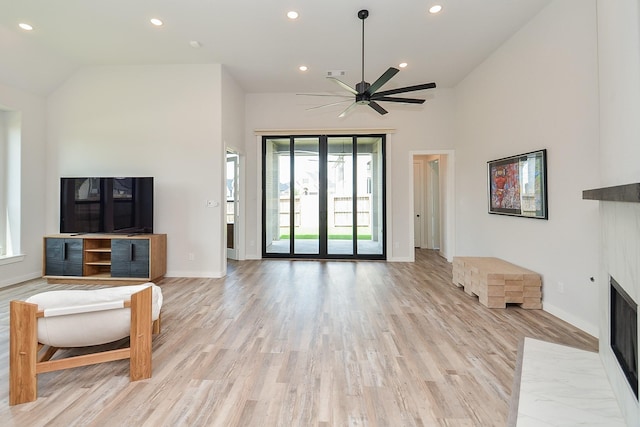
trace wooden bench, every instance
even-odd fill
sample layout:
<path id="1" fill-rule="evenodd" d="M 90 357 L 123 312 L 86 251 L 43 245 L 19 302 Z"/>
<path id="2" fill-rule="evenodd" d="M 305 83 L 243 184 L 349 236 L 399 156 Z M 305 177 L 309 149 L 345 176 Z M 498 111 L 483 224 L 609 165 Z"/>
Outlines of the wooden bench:
<path id="1" fill-rule="evenodd" d="M 457 287 L 462 287 L 467 294 L 478 296 L 480 303 L 489 308 L 505 308 L 507 303 L 519 304 L 522 309 L 541 309 L 541 278 L 539 274 L 497 258 L 489 257 L 453 257 L 453 282 Z"/>

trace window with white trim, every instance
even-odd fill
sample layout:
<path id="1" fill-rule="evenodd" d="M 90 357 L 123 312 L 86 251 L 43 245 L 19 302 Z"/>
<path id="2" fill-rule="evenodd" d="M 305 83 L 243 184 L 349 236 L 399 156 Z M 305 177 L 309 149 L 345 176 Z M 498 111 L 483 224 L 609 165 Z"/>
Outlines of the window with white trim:
<path id="1" fill-rule="evenodd" d="M 0 257 L 7 255 L 6 233 L 7 211 L 7 204 L 6 200 L 7 192 L 7 174 L 8 170 L 7 157 L 7 141 L 8 137 L 7 116 L 7 112 L 0 110 Z"/>
<path id="2" fill-rule="evenodd" d="M 11 257 L 20 254 L 20 177 L 21 113 L 0 108 L 0 258 Z"/>

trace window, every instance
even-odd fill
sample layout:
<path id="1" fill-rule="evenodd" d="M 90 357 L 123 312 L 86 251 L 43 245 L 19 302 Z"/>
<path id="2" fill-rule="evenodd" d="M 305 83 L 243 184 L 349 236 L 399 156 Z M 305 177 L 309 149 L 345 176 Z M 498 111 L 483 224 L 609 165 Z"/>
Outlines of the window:
<path id="1" fill-rule="evenodd" d="M 21 113 L 0 109 L 0 260 L 16 256 L 20 253 L 20 244 L 19 240 L 20 234 L 20 131 Z"/>
<path id="2" fill-rule="evenodd" d="M 7 171 L 8 167 L 6 159 L 8 133 L 7 124 L 7 113 L 0 110 L 0 258 L 7 254 L 6 236 L 7 208 L 6 204 L 7 186 Z"/>

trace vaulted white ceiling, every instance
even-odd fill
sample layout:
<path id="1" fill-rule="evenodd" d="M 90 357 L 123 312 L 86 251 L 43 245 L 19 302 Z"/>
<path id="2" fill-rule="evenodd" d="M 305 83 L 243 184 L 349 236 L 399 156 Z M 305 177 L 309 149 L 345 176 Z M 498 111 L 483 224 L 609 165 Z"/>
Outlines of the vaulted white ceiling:
<path id="1" fill-rule="evenodd" d="M 351 85 L 361 81 L 361 22 L 356 15 L 359 9 L 368 9 L 370 14 L 365 24 L 365 80 L 372 82 L 389 67 L 406 61 L 409 65 L 385 85 L 385 89 L 434 81 L 441 87 L 453 87 L 545 6 L 550 0 L 369 0 L 365 1 L 325 0 L 319 1 L 281 0 L 0 0 L 0 82 L 40 94 L 48 94 L 80 67 L 94 65 L 177 64 L 222 63 L 246 92 L 336 92 L 340 88 L 325 79 L 327 71 L 342 70 L 347 73 L 340 79 Z M 428 8 L 437 2 L 444 7 L 438 15 L 428 14 Z M 154 16 L 164 21 L 163 27 L 154 27 L 148 22 Z M 17 27 L 20 22 L 30 23 L 35 30 L 28 32 Z M 297 10 L 299 18 L 293 21 L 285 16 L 289 10 Z M 301 64 L 310 68 L 305 73 L 298 70 Z M 201 48 L 189 46 L 192 41 L 200 42 Z"/>

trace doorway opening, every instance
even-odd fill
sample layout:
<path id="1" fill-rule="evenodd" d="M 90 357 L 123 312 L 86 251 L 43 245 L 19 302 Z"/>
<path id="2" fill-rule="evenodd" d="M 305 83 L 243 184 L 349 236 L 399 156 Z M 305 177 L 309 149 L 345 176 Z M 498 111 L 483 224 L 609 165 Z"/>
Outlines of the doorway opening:
<path id="1" fill-rule="evenodd" d="M 441 152 L 412 152 L 413 178 L 412 182 L 413 190 L 413 225 L 414 247 L 438 251 L 440 255 L 450 260 L 452 259 L 454 238 L 453 231 L 454 208 L 453 203 L 454 198 L 453 191 L 453 152 L 445 151 Z"/>
<path id="2" fill-rule="evenodd" d="M 225 206 L 226 228 L 226 240 L 227 258 L 239 260 L 238 249 L 238 238 L 239 230 L 238 226 L 239 200 L 239 190 L 240 158 L 239 154 L 227 148 L 226 153 L 226 202 Z"/>
<path id="3" fill-rule="evenodd" d="M 263 178 L 262 257 L 350 259 L 386 259 L 385 232 L 385 135 L 356 135 L 334 136 L 263 136 Z"/>

